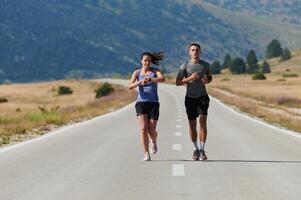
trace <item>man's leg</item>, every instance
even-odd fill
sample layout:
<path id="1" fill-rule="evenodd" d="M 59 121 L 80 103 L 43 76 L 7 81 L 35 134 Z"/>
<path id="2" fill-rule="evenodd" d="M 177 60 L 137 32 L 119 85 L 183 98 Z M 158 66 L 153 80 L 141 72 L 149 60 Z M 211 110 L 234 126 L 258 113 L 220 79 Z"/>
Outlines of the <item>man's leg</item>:
<path id="1" fill-rule="evenodd" d="M 200 115 L 200 133 L 199 138 L 201 143 L 205 143 L 206 142 L 207 134 L 207 115 Z"/>
<path id="2" fill-rule="evenodd" d="M 207 137 L 207 115 L 200 115 L 200 132 L 199 136 L 200 144 L 200 160 L 206 160 L 207 158 L 206 154 L 205 153 L 205 144 Z"/>
<path id="3" fill-rule="evenodd" d="M 197 125 L 196 120 L 189 120 L 189 132 L 191 140 L 193 143 L 197 141 L 197 132 L 196 127 Z"/>
<path id="4" fill-rule="evenodd" d="M 194 147 L 194 152 L 192 158 L 194 160 L 198 160 L 199 158 L 199 153 L 197 143 L 197 132 L 196 128 L 197 124 L 196 120 L 189 120 L 189 131 L 190 137 Z"/>

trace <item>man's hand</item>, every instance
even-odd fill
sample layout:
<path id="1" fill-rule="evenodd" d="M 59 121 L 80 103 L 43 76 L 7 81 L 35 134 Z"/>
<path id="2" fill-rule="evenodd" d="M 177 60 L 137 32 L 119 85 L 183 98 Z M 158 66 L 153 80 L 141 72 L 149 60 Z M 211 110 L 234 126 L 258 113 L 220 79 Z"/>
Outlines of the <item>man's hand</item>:
<path id="1" fill-rule="evenodd" d="M 209 79 L 208 79 L 207 75 L 203 75 L 205 76 L 201 79 L 204 84 L 205 84 L 209 83 Z"/>
<path id="2" fill-rule="evenodd" d="M 192 81 L 196 80 L 200 78 L 198 74 L 199 73 L 194 72 L 196 73 L 193 73 L 190 77 L 190 81 Z"/>

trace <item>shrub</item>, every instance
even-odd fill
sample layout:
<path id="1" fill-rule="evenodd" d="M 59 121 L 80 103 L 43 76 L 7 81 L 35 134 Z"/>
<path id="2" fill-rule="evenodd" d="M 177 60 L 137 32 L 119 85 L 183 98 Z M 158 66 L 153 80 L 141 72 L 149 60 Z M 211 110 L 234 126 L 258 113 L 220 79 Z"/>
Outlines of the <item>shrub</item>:
<path id="1" fill-rule="evenodd" d="M 114 89 L 111 84 L 110 84 L 106 82 L 104 84 L 97 89 L 95 90 L 96 96 L 96 98 L 100 98 L 101 97 L 109 94 L 114 91 Z"/>
<path id="2" fill-rule="evenodd" d="M 221 79 L 221 81 L 230 81 L 230 79 L 228 78 L 225 78 Z"/>
<path id="3" fill-rule="evenodd" d="M 288 73 L 286 74 L 281 75 L 284 77 L 298 77 L 298 74 Z"/>
<path id="4" fill-rule="evenodd" d="M 10 142 L 10 136 L 5 134 L 3 135 L 1 135 L 1 143 L 4 144 L 9 144 Z"/>
<path id="5" fill-rule="evenodd" d="M 0 97 L 0 103 L 3 103 L 8 102 L 7 98 L 3 97 Z"/>
<path id="6" fill-rule="evenodd" d="M 69 87 L 63 86 L 59 86 L 58 93 L 58 95 L 66 95 L 74 93 L 73 92 L 71 88 Z"/>
<path id="7" fill-rule="evenodd" d="M 257 73 L 252 76 L 252 80 L 265 80 L 266 78 L 264 74 L 262 73 Z"/>

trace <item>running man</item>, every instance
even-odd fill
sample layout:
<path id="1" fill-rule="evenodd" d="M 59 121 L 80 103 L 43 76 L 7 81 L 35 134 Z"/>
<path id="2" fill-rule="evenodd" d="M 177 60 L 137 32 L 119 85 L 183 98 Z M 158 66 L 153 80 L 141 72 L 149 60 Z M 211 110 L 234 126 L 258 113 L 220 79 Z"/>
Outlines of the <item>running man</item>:
<path id="1" fill-rule="evenodd" d="M 205 144 L 207 136 L 207 114 L 210 99 L 206 91 L 205 83 L 206 85 L 212 81 L 212 76 L 209 67 L 209 63 L 205 62 L 206 61 L 200 59 L 201 50 L 201 46 L 196 43 L 192 43 L 189 47 L 189 53 L 190 59 L 185 63 L 181 65 L 176 79 L 176 86 L 187 84 L 186 94 L 185 98 L 185 102 L 186 112 L 188 117 L 189 123 L 189 131 L 191 140 L 193 144 L 194 149 L 192 159 L 195 160 L 206 160 L 207 158 L 205 151 Z M 198 147 L 197 139 L 198 135 L 196 127 L 197 127 L 197 123 L 196 119 L 199 117 L 200 126 L 199 137 L 200 144 Z"/>
<path id="2" fill-rule="evenodd" d="M 157 89 L 158 82 L 164 82 L 165 78 L 159 69 L 151 67 L 151 64 L 159 65 L 159 63 L 163 58 L 164 56 L 162 52 L 154 53 L 145 52 L 141 54 L 141 61 L 142 67 L 141 67 L 133 72 L 132 77 L 129 84 L 129 89 L 133 89 L 139 86 L 136 105 L 135 105 L 138 122 L 141 133 L 141 142 L 143 146 L 144 150 L 144 156 L 143 161 L 151 161 L 150 153 L 154 155 L 157 151 L 157 133 L 156 128 L 159 116 L 159 101 Z M 149 154 L 149 137 L 151 141 L 151 151 Z"/>

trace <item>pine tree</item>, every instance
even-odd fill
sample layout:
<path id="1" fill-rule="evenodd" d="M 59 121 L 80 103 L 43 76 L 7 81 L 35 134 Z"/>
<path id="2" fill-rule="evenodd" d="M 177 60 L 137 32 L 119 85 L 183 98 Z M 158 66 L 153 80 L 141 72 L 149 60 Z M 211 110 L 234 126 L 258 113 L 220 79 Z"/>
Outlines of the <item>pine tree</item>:
<path id="1" fill-rule="evenodd" d="M 233 74 L 238 74 L 245 73 L 246 71 L 246 66 L 244 60 L 241 58 L 238 57 L 232 60 L 230 65 L 230 69 Z"/>
<path id="2" fill-rule="evenodd" d="M 282 53 L 281 57 L 281 61 L 285 61 L 291 59 L 291 53 L 289 49 L 287 48 L 285 48 Z"/>
<path id="3" fill-rule="evenodd" d="M 230 55 L 228 54 L 227 54 L 224 59 L 224 61 L 222 65 L 222 69 L 230 67 L 231 61 L 232 60 Z"/>
<path id="4" fill-rule="evenodd" d="M 264 73 L 270 73 L 271 71 L 269 63 L 265 60 L 261 66 L 261 72 Z"/>
<path id="5" fill-rule="evenodd" d="M 248 70 L 247 69 L 248 73 L 254 73 L 258 72 L 259 69 L 258 60 L 254 50 L 250 50 L 248 54 L 246 59 Z"/>
<path id="6" fill-rule="evenodd" d="M 215 61 L 210 65 L 210 69 L 212 73 L 213 74 L 220 74 L 221 72 L 221 65 L 219 61 Z"/>
<path id="7" fill-rule="evenodd" d="M 282 52 L 283 50 L 279 41 L 275 39 L 273 39 L 269 44 L 267 47 L 266 52 L 266 57 L 269 58 L 278 57 L 282 55 Z"/>

